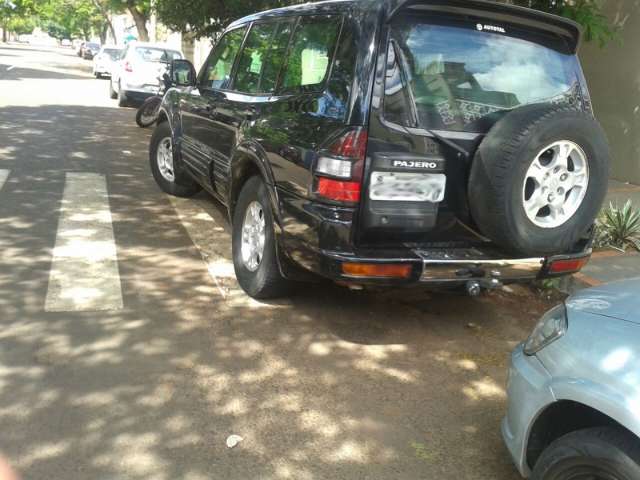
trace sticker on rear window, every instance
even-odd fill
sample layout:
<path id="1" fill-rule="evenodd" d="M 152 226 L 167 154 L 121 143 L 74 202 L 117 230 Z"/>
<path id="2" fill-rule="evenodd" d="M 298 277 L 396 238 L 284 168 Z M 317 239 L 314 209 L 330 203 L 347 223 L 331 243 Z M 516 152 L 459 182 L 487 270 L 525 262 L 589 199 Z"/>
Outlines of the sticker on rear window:
<path id="1" fill-rule="evenodd" d="M 488 31 L 502 33 L 506 33 L 506 31 L 503 27 L 478 23 L 476 27 L 478 31 Z"/>

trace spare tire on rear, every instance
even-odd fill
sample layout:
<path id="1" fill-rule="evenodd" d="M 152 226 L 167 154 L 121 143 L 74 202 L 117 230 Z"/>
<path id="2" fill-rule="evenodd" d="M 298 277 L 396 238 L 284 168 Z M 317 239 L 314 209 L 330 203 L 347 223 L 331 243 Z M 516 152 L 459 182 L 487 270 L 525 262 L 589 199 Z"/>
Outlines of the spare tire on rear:
<path id="1" fill-rule="evenodd" d="M 607 191 L 609 162 L 609 149 L 605 135 L 600 126 L 590 114 L 570 107 L 547 104 L 536 104 L 520 107 L 508 113 L 494 125 L 478 147 L 471 169 L 468 189 L 470 210 L 477 227 L 495 243 L 514 253 L 522 255 L 542 255 L 566 252 L 584 237 L 596 218 Z"/>

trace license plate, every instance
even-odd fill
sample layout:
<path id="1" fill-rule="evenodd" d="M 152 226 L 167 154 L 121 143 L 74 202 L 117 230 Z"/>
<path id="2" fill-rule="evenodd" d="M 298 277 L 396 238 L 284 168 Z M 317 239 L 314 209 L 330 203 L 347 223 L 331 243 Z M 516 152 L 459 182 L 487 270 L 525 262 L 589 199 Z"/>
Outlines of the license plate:
<path id="1" fill-rule="evenodd" d="M 446 174 L 434 173 L 382 172 L 372 172 L 369 192 L 370 200 L 397 201 L 409 201 L 422 202 L 426 201 L 435 203 L 440 202 L 444 199 L 446 180 Z"/>

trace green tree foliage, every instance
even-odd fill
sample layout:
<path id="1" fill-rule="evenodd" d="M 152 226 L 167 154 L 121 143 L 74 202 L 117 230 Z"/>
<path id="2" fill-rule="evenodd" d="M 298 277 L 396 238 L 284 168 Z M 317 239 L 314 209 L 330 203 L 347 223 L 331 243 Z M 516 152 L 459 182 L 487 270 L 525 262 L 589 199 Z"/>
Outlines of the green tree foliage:
<path id="1" fill-rule="evenodd" d="M 196 38 L 203 37 L 214 37 L 231 22 L 246 15 L 272 8 L 285 6 L 301 2 L 294 0 L 163 0 L 158 0 L 155 4 L 159 20 L 170 28 L 179 31 L 192 33 Z"/>
<path id="2" fill-rule="evenodd" d="M 602 2 L 598 0 L 508 0 L 504 3 L 509 3 L 527 7 L 563 16 L 574 20 L 582 25 L 586 41 L 595 41 L 601 46 L 606 45 L 611 40 L 616 38 L 618 33 L 618 27 L 612 24 L 602 11 Z"/>

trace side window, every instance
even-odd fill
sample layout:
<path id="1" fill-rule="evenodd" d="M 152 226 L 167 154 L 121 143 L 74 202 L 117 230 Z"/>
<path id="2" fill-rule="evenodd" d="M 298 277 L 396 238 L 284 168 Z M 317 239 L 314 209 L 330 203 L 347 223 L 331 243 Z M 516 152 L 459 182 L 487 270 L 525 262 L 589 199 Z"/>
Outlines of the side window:
<path id="1" fill-rule="evenodd" d="M 319 89 L 324 82 L 328 72 L 340 27 L 341 22 L 339 17 L 331 16 L 310 16 L 302 17 L 293 35 L 292 45 L 288 56 L 286 69 L 282 86 L 282 91 L 286 93 L 293 93 L 299 91 L 313 91 Z"/>
<path id="2" fill-rule="evenodd" d="M 246 31 L 246 27 L 242 27 L 231 31 L 225 34 L 219 41 L 211 53 L 202 73 L 199 79 L 199 84 L 200 88 L 213 89 L 223 89 L 228 87 L 235 58 L 241 46 Z"/>
<path id="3" fill-rule="evenodd" d="M 387 61 L 385 77 L 383 108 L 384 118 L 390 122 L 405 126 L 416 126 L 415 112 L 411 108 L 411 92 L 407 89 L 406 80 L 403 74 L 393 41 L 388 44 L 387 55 Z"/>
<path id="4" fill-rule="evenodd" d="M 356 37 L 354 39 L 353 26 L 349 21 L 345 20 L 340 36 L 334 62 L 329 80 L 327 84 L 326 93 L 323 98 L 325 115 L 338 119 L 343 119 L 346 113 L 353 87 L 355 66 L 357 53 Z"/>
<path id="5" fill-rule="evenodd" d="M 277 23 L 260 23 L 252 25 L 239 58 L 235 81 L 233 83 L 233 89 L 245 93 L 258 93 L 260 78 L 264 63 L 268 53 L 269 47 L 277 26 Z"/>
<path id="6" fill-rule="evenodd" d="M 278 80 L 278 76 L 284 64 L 286 56 L 286 52 L 293 27 L 294 21 L 288 21 L 279 23 L 267 57 L 264 63 L 262 76 L 260 86 L 260 91 L 266 93 L 274 93 Z"/>

